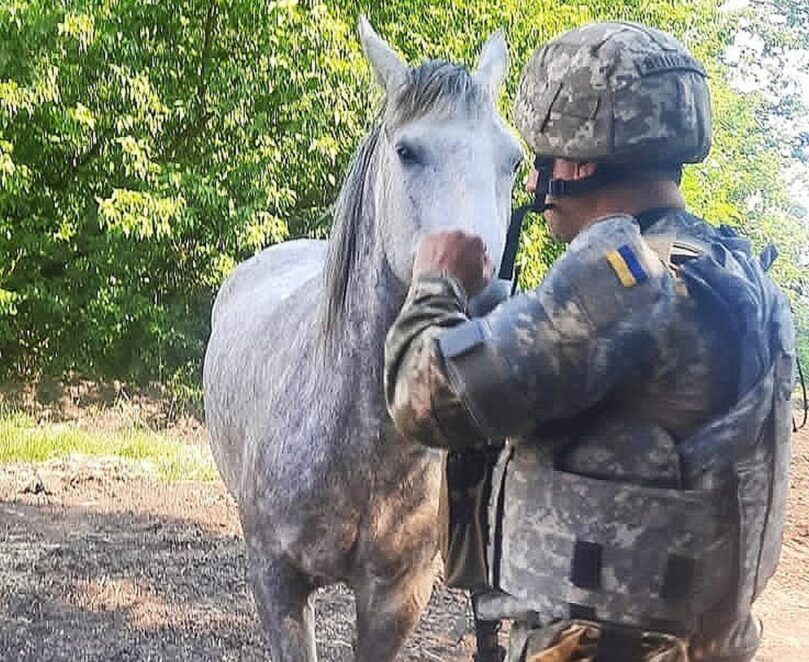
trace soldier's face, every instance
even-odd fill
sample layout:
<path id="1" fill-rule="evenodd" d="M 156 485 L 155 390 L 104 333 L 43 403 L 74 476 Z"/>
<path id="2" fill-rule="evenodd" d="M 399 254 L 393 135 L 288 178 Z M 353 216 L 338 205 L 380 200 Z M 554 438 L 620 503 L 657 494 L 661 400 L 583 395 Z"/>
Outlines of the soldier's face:
<path id="1" fill-rule="evenodd" d="M 547 209 L 543 213 L 550 233 L 557 239 L 569 243 L 581 230 L 587 224 L 590 204 L 585 196 L 557 198 L 550 196 L 546 196 Z M 554 162 L 552 178 L 572 181 L 595 174 L 596 165 L 589 162 L 579 162 L 556 158 Z M 535 168 L 529 176 L 526 182 L 526 188 L 531 194 L 535 193 L 539 174 Z"/>

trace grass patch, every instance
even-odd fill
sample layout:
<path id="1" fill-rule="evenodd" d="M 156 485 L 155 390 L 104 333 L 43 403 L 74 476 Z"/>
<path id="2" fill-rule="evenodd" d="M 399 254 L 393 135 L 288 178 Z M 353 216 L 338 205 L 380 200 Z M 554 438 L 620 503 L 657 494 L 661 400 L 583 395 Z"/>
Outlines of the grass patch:
<path id="1" fill-rule="evenodd" d="M 154 432 L 135 428 L 115 433 L 92 433 L 68 423 L 39 425 L 33 418 L 24 413 L 0 413 L 0 463 L 17 462 L 40 462 L 76 455 L 118 457 L 153 465 L 159 478 L 170 481 L 185 480 L 216 480 L 218 476 L 210 451 L 204 446 L 182 442 Z"/>

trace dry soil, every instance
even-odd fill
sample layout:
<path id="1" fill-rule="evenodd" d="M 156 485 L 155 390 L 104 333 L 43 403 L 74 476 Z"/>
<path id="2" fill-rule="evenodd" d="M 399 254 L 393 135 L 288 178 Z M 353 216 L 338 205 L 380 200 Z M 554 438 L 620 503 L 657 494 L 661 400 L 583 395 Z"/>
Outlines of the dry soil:
<path id="1" fill-rule="evenodd" d="M 245 559 L 236 508 L 219 483 L 161 483 L 136 466 L 118 460 L 75 459 L 37 466 L 0 465 L 0 660 L 34 660 L 261 659 L 266 657 L 254 607 L 245 580 Z M 755 606 L 764 624 L 764 642 L 757 660 L 809 660 L 809 430 L 795 436 L 789 519 L 780 568 Z M 406 660 L 470 660 L 473 642 L 465 596 L 436 585 L 430 605 L 400 658 Z M 344 587 L 334 587 L 317 594 L 319 659 L 331 661 L 352 659 L 353 597 Z"/>

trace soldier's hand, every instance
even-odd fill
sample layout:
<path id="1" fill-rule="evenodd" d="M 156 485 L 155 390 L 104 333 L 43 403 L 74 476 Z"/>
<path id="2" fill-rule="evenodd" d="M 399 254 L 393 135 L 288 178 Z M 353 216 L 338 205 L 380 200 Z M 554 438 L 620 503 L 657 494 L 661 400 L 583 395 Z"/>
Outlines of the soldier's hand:
<path id="1" fill-rule="evenodd" d="M 494 266 L 486 251 L 486 247 L 480 236 L 466 233 L 460 230 L 431 233 L 425 236 L 418 247 L 413 267 L 413 278 L 429 273 L 438 273 L 445 272 L 459 281 L 469 296 L 473 296 L 483 289 L 494 274 Z"/>

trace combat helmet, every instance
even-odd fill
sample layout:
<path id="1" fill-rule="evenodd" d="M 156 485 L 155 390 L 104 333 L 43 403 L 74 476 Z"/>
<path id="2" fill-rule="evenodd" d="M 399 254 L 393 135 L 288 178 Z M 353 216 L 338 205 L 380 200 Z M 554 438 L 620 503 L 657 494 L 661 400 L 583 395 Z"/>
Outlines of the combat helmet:
<path id="1" fill-rule="evenodd" d="M 572 160 L 639 166 L 643 165 L 696 163 L 703 160 L 709 152 L 711 141 L 710 99 L 704 67 L 675 38 L 658 30 L 627 21 L 590 24 L 564 33 L 536 51 L 524 70 L 515 106 L 515 123 L 526 142 L 540 159 L 564 158 Z"/>

